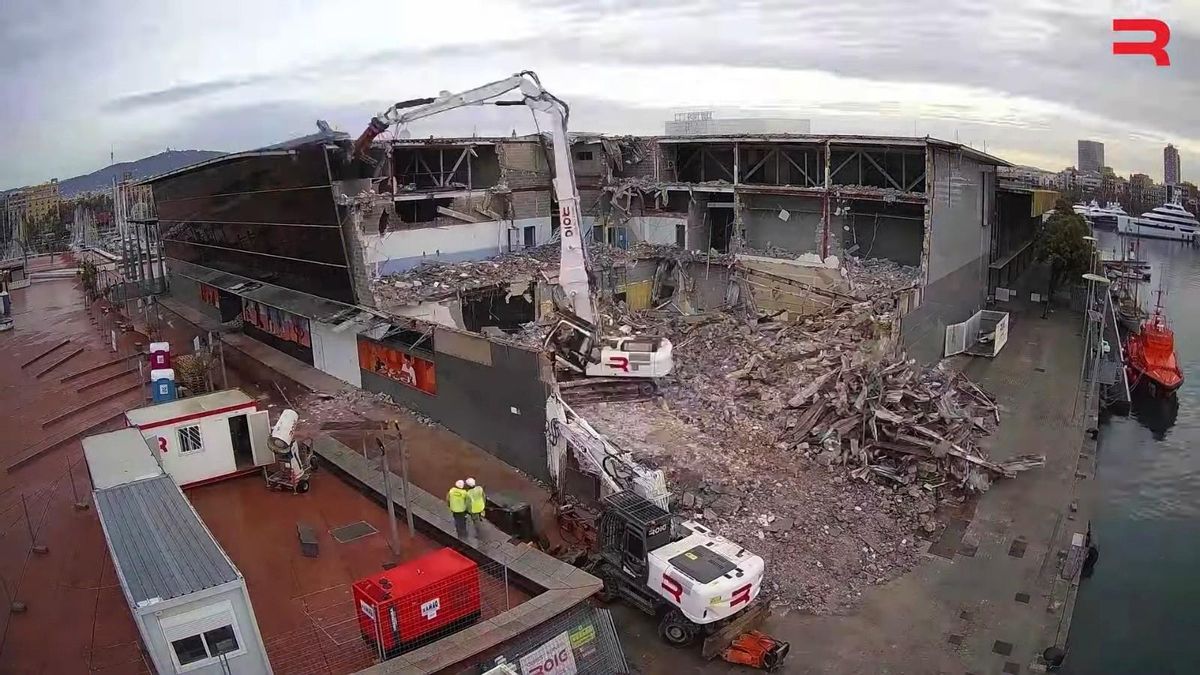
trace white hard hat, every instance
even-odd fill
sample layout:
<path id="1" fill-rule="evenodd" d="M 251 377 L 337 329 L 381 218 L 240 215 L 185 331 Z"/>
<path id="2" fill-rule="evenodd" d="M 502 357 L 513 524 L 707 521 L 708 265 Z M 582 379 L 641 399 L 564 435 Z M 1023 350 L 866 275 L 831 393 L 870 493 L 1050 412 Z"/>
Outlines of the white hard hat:
<path id="1" fill-rule="evenodd" d="M 466 480 L 466 485 L 470 487 L 474 487 L 476 484 L 475 478 L 469 477 Z"/>
<path id="2" fill-rule="evenodd" d="M 462 489 L 466 486 L 464 486 L 464 481 L 462 480 L 457 480 L 455 483 L 455 487 Z"/>

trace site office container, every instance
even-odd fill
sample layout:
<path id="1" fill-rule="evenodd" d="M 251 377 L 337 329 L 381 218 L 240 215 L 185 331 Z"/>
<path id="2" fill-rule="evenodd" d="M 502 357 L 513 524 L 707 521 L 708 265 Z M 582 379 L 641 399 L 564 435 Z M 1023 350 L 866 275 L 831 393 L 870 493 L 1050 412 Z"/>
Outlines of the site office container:
<path id="1" fill-rule="evenodd" d="M 473 561 L 450 548 L 444 548 L 383 572 L 357 581 L 352 586 L 361 635 L 370 643 L 382 648 L 386 658 L 431 642 L 475 623 L 482 616 L 478 567 Z"/>

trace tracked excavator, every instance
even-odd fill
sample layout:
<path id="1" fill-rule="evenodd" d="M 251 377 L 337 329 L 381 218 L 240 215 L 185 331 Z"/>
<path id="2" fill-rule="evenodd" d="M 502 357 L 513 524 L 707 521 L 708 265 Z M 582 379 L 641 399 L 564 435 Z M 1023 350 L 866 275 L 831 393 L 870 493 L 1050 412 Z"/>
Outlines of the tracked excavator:
<path id="1" fill-rule="evenodd" d="M 531 71 L 523 71 L 507 78 L 456 94 L 444 92 L 433 98 L 413 99 L 396 103 L 374 117 L 352 147 L 356 157 L 364 157 L 376 137 L 392 127 L 404 127 L 408 123 L 461 107 L 489 105 L 525 107 L 548 118 L 552 144 L 554 171 L 553 187 L 559 211 L 560 266 L 554 302 L 559 318 L 545 339 L 544 348 L 553 355 L 557 367 L 569 375 L 562 380 L 574 379 L 597 393 L 603 391 L 596 379 L 603 378 L 615 385 L 621 385 L 620 379 L 640 379 L 643 385 L 632 390 L 644 393 L 653 390 L 652 379 L 666 376 L 673 367 L 671 342 L 666 339 L 617 334 L 602 335 L 603 323 L 590 282 L 586 247 L 583 240 L 580 205 L 567 136 L 569 105 L 543 88 L 537 75 Z M 515 91 L 519 100 L 494 100 Z M 571 382 L 564 382 L 564 390 L 584 390 Z"/>

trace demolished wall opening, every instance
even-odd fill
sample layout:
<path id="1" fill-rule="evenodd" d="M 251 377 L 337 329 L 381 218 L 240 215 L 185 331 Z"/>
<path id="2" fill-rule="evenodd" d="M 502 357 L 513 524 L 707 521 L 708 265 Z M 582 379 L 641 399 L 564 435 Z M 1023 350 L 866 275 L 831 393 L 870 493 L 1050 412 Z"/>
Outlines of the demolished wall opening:
<path id="1" fill-rule="evenodd" d="M 397 202 L 395 207 L 398 218 L 402 223 L 411 224 L 429 223 L 438 220 L 438 207 L 450 208 L 454 200 L 447 198 L 435 198 L 433 199 L 418 199 Z"/>
<path id="2" fill-rule="evenodd" d="M 464 329 L 473 332 L 481 332 L 484 327 L 493 326 L 505 331 L 512 331 L 520 329 L 522 325 L 537 320 L 532 283 L 519 293 L 514 293 L 510 285 L 478 289 L 462 295 L 461 303 Z"/>
<path id="3" fill-rule="evenodd" d="M 393 152 L 393 166 L 397 184 L 406 190 L 471 189 L 494 187 L 500 180 L 499 160 L 494 145 L 459 145 L 406 147 L 394 147 Z"/>
<path id="4" fill-rule="evenodd" d="M 715 193 L 710 195 L 705 209 L 709 226 L 708 231 L 709 241 L 699 246 L 704 250 L 712 249 L 720 253 L 728 253 L 734 236 L 734 227 L 735 215 L 733 194 Z"/>
<path id="5" fill-rule="evenodd" d="M 924 236 L 924 205 L 897 202 L 891 203 L 868 200 L 850 200 L 845 203 L 846 212 L 843 217 L 842 245 L 846 253 L 862 258 L 883 258 L 908 266 L 920 266 Z"/>
<path id="6" fill-rule="evenodd" d="M 679 182 L 698 182 L 715 181 L 734 182 L 734 146 L 730 144 L 705 144 L 681 144 L 675 149 L 676 169 Z"/>
<path id="7" fill-rule="evenodd" d="M 747 245 L 755 249 L 764 251 L 777 248 L 796 253 L 819 252 L 823 230 L 822 219 L 822 208 L 823 200 L 817 197 L 764 195 L 742 195 L 742 220 Z"/>
<path id="8" fill-rule="evenodd" d="M 739 146 L 739 182 L 744 184 L 814 187 L 824 184 L 824 166 L 821 148 L 795 145 L 776 145 L 761 146 Z"/>
<path id="9" fill-rule="evenodd" d="M 858 185 L 909 192 L 924 192 L 925 154 L 919 150 L 903 150 L 888 148 L 833 148 L 830 154 L 831 183 L 835 185 Z"/>

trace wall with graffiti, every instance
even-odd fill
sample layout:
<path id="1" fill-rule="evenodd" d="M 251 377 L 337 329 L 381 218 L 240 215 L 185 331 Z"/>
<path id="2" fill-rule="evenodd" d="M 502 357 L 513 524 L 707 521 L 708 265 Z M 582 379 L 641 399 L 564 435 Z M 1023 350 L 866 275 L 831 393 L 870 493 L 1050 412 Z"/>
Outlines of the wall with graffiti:
<path id="1" fill-rule="evenodd" d="M 434 362 L 415 356 L 373 340 L 360 336 L 358 342 L 359 365 L 361 369 L 406 385 L 430 395 L 436 395 L 437 391 Z"/>

